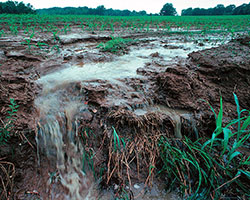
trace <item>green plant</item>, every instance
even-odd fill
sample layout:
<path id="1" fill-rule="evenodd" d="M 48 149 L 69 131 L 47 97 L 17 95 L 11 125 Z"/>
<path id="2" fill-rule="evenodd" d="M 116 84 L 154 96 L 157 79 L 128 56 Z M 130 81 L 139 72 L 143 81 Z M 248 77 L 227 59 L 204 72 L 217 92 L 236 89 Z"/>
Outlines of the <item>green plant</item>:
<path id="1" fill-rule="evenodd" d="M 58 39 L 59 43 L 61 41 L 59 36 L 56 34 L 60 31 L 58 30 L 51 30 L 51 31 L 53 35 L 54 42 L 56 42 Z"/>
<path id="2" fill-rule="evenodd" d="M 70 24 L 68 24 L 63 26 L 65 27 L 61 30 L 66 34 L 71 31 Z"/>
<path id="3" fill-rule="evenodd" d="M 4 34 L 5 33 L 4 30 L 1 30 L 0 32 L 0 36 L 1 38 Z"/>
<path id="4" fill-rule="evenodd" d="M 0 144 L 7 142 L 7 140 L 10 136 L 12 129 L 14 125 L 14 121 L 16 120 L 17 110 L 19 106 L 16 103 L 14 99 L 10 98 L 10 103 L 9 107 L 11 110 L 6 113 L 8 113 L 7 120 L 6 122 L 2 121 L 2 126 L 0 126 Z"/>
<path id="5" fill-rule="evenodd" d="M 52 52 L 55 48 L 57 51 L 57 53 L 60 53 L 60 49 L 58 45 L 53 45 L 55 46 L 52 46 L 51 50 Z"/>
<path id="6" fill-rule="evenodd" d="M 81 132 L 80 130 L 80 135 L 82 140 L 83 146 L 82 164 L 82 170 L 85 174 L 87 172 L 86 167 L 91 170 L 95 178 L 96 178 L 96 175 L 94 167 L 94 161 L 95 153 L 93 149 L 94 148 L 91 148 L 92 145 L 90 144 L 92 139 L 96 137 L 92 130 L 88 128 L 82 128 Z"/>
<path id="7" fill-rule="evenodd" d="M 37 42 L 37 47 L 41 50 L 45 50 L 47 53 L 49 51 L 49 47 L 51 47 L 47 44 L 42 42 Z"/>
<path id="8" fill-rule="evenodd" d="M 18 26 L 14 25 L 11 25 L 10 28 L 10 30 L 13 35 L 17 35 L 18 33 Z"/>
<path id="9" fill-rule="evenodd" d="M 230 195 L 236 195 L 233 193 L 244 193 L 246 197 L 250 197 L 250 194 L 248 188 L 248 183 L 250 179 L 250 156 L 245 155 L 238 151 L 239 148 L 249 145 L 250 132 L 249 128 L 250 120 L 250 111 L 244 110 L 240 110 L 240 108 L 237 96 L 234 94 L 237 110 L 238 117 L 224 125 L 223 124 L 223 110 L 222 97 L 220 100 L 220 109 L 217 116 L 214 109 L 210 106 L 215 115 L 216 123 L 216 128 L 212 135 L 212 138 L 205 142 L 200 139 L 194 142 L 185 137 L 184 140 L 178 142 L 162 136 L 159 141 L 160 154 L 163 165 L 159 173 L 165 173 L 169 180 L 168 185 L 171 190 L 178 184 L 181 194 L 185 196 L 189 199 L 221 199 L 225 194 Z M 233 182 L 234 184 L 233 188 L 229 187 Z M 223 137 L 218 137 L 219 135 L 223 135 Z M 243 112 L 245 115 L 241 116 Z"/>
<path id="10" fill-rule="evenodd" d="M 134 40 L 128 38 L 126 39 L 118 37 L 117 38 L 112 36 L 111 36 L 112 39 L 105 43 L 100 43 L 97 47 L 101 49 L 103 51 L 107 51 L 112 53 L 119 54 L 119 53 L 124 54 L 126 52 L 127 48 L 128 45 L 134 43 Z"/>
<path id="11" fill-rule="evenodd" d="M 31 44 L 32 39 L 34 36 L 34 32 L 31 34 L 30 34 L 28 39 L 25 39 L 25 41 L 21 43 L 29 46 L 28 47 L 27 49 L 30 51 L 31 50 L 31 46 L 35 46 L 36 48 L 36 46 Z"/>

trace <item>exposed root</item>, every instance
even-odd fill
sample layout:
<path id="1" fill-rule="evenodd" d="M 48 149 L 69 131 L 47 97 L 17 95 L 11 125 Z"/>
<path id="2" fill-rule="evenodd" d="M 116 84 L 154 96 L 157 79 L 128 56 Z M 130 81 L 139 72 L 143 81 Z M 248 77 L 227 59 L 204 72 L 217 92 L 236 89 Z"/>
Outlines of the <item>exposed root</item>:
<path id="1" fill-rule="evenodd" d="M 15 168 L 14 164 L 6 161 L 1 161 L 1 158 L 0 161 L 0 186 L 1 184 L 0 191 L 0 199 L 4 199 L 9 200 L 13 194 L 14 180 L 15 172 Z"/>
<path id="2" fill-rule="evenodd" d="M 161 113 L 155 112 L 150 112 L 139 116 L 132 112 L 128 110 L 122 109 L 120 109 L 116 111 L 112 111 L 108 114 L 108 118 L 111 124 L 122 134 L 124 134 L 128 133 L 134 135 L 139 134 L 148 135 L 146 134 L 151 134 L 155 132 L 160 132 L 167 135 L 174 132 L 174 125 L 172 121 L 168 116 Z"/>
<path id="3" fill-rule="evenodd" d="M 132 182 L 131 177 L 137 177 L 138 180 L 145 182 L 145 186 L 152 186 L 152 182 L 154 177 L 154 171 L 156 167 L 156 159 L 159 155 L 159 152 L 157 144 L 160 137 L 161 137 L 161 133 L 156 134 L 140 135 L 138 134 L 132 138 L 129 139 L 118 135 L 114 129 L 114 134 L 110 133 L 110 137 L 105 138 L 109 138 L 108 159 L 106 180 L 106 184 L 108 184 L 112 178 L 117 181 L 121 184 L 126 184 L 128 183 L 131 188 L 132 186 Z M 142 179 L 140 175 L 145 175 L 146 179 Z M 138 174 L 132 174 L 136 172 Z"/>

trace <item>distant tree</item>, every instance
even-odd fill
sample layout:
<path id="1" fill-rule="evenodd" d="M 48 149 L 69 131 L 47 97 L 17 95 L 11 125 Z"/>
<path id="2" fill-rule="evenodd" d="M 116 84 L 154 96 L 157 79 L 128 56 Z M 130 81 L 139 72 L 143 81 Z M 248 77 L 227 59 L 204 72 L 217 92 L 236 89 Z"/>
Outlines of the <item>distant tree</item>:
<path id="1" fill-rule="evenodd" d="M 174 8 L 172 3 L 166 3 L 163 7 L 160 12 L 160 15 L 167 16 L 175 16 L 177 13 L 175 8 Z"/>
<path id="2" fill-rule="evenodd" d="M 233 14 L 233 10 L 237 7 L 236 6 L 232 4 L 232 5 L 227 6 L 225 9 L 225 14 L 228 15 L 232 15 Z"/>
<path id="3" fill-rule="evenodd" d="M 183 9 L 182 12 L 182 16 L 189 16 L 206 15 L 250 15 L 250 3 L 248 4 L 243 4 L 237 7 L 234 5 L 230 5 L 226 7 L 223 6 L 225 5 L 220 4 L 213 8 L 203 9 L 205 8 L 197 8 L 191 9 L 193 8 Z"/>
<path id="4" fill-rule="evenodd" d="M 36 13 L 36 12 L 33 8 L 31 4 L 27 4 L 27 5 L 22 2 L 12 1 L 10 1 L 10 0 L 0 4 L 0 15 L 1 13 L 16 14 L 21 14 Z"/>
<path id="5" fill-rule="evenodd" d="M 191 8 L 187 8 L 189 9 L 183 9 L 181 13 L 182 16 L 187 16 L 192 15 L 193 9 Z"/>
<path id="6" fill-rule="evenodd" d="M 131 15 L 131 11 L 130 11 L 126 9 L 126 10 L 121 11 L 121 15 L 124 16 L 130 16 Z"/>
<path id="7" fill-rule="evenodd" d="M 142 16 L 146 16 L 147 14 L 145 10 L 141 11 L 139 11 L 139 15 Z"/>
<path id="8" fill-rule="evenodd" d="M 225 13 L 225 9 L 224 5 L 220 4 L 218 4 L 213 10 L 213 15 L 224 15 Z"/>
<path id="9" fill-rule="evenodd" d="M 3 13 L 6 13 L 13 14 L 17 13 L 16 6 L 15 2 L 16 3 L 17 2 L 10 1 L 6 1 L 8 2 L 3 3 Z"/>
<path id="10" fill-rule="evenodd" d="M 199 8 L 194 8 L 193 10 L 193 14 L 194 16 L 198 16 L 203 15 L 203 13 L 201 9 Z"/>
<path id="11" fill-rule="evenodd" d="M 62 8 L 56 7 L 45 9 L 38 9 L 37 12 L 39 14 L 44 14 L 51 15 L 49 14 L 58 15 L 96 15 L 115 16 L 142 16 L 147 15 L 146 11 L 141 11 L 137 12 L 137 11 L 123 10 L 115 10 L 111 8 L 109 9 L 107 9 L 102 5 L 96 8 L 80 7 L 74 8 L 76 7 L 68 7 Z M 1 10 L 1 6 L 0 8 Z"/>
<path id="12" fill-rule="evenodd" d="M 248 4 L 243 4 L 237 7 L 233 10 L 233 15 L 250 15 L 250 3 Z"/>
<path id="13" fill-rule="evenodd" d="M 96 9 L 95 14 L 98 15 L 104 15 L 105 10 L 106 10 L 104 6 L 102 4 L 100 7 L 99 5 Z"/>

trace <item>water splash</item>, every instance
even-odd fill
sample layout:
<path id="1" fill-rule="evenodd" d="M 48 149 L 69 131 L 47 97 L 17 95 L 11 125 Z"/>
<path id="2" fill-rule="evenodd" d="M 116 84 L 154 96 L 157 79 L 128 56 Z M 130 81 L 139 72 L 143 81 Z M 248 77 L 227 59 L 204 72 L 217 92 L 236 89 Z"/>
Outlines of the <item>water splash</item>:
<path id="1" fill-rule="evenodd" d="M 56 163 L 56 167 L 58 171 L 60 179 L 60 182 L 67 191 L 64 195 L 64 199 L 75 199 L 77 200 L 86 199 L 90 192 L 89 188 L 93 187 L 93 183 L 91 183 L 91 179 L 82 171 L 82 157 L 84 149 L 81 143 L 77 138 L 78 134 L 78 128 L 77 119 L 74 119 L 75 106 L 65 108 L 64 113 L 60 113 L 56 116 L 51 116 L 41 120 L 39 124 L 37 141 L 40 147 L 42 147 L 50 161 Z M 56 194 L 52 194 L 52 196 L 56 196 Z"/>
<path id="2" fill-rule="evenodd" d="M 182 124 L 181 121 L 181 117 L 185 116 L 186 117 L 190 119 L 191 119 L 191 114 L 189 111 L 178 109 L 174 109 L 161 105 L 152 105 L 154 106 L 149 106 L 142 109 L 137 109 L 133 112 L 137 115 L 144 115 L 149 112 L 157 112 L 162 113 L 168 116 L 169 116 L 172 121 L 174 125 L 174 129 L 175 137 L 178 138 L 182 138 L 181 128 Z"/>

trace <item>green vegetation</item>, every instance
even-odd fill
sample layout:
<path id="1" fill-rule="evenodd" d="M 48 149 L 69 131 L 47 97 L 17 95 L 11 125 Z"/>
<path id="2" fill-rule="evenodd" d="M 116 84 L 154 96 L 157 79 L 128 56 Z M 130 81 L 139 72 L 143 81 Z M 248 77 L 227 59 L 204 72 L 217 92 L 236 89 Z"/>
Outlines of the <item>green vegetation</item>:
<path id="1" fill-rule="evenodd" d="M 45 9 L 38 9 L 37 12 L 38 14 L 55 15 L 90 15 L 113 16 L 144 16 L 149 15 L 144 11 L 139 11 L 139 12 L 127 10 L 107 9 L 102 5 L 101 5 L 96 8 L 89 8 L 85 6 L 76 8 L 74 7 L 69 7 L 63 8 L 57 7 Z M 202 8 L 191 8 L 183 9 L 181 14 L 182 16 L 186 15 L 193 16 L 191 15 L 197 16 L 197 15 L 201 16 L 208 15 L 249 15 L 250 13 L 250 3 L 248 4 L 243 4 L 237 7 L 234 5 L 230 5 L 226 7 L 224 5 L 220 4 L 213 8 L 206 9 Z M 173 5 L 174 4 L 168 3 L 166 3 L 162 8 L 160 12 L 155 14 L 149 14 L 152 15 L 162 15 L 173 16 L 177 14 L 176 10 Z"/>
<path id="2" fill-rule="evenodd" d="M 182 17 L 178 16 L 154 16 L 132 17 L 102 16 L 80 16 L 72 15 L 68 16 L 46 15 L 38 16 L 40 15 L 13 15 L 3 14 L 0 15 L 1 29 L 1 35 L 9 36 L 9 34 L 16 35 L 20 35 L 23 30 L 25 34 L 31 34 L 32 32 L 39 33 L 51 33 L 54 40 L 58 40 L 57 36 L 60 32 L 66 34 L 71 31 L 72 27 L 80 27 L 82 31 L 111 31 L 114 33 L 119 30 L 125 32 L 149 32 L 153 30 L 164 32 L 171 32 L 171 29 L 175 29 L 181 31 L 192 31 L 192 29 L 199 30 L 206 30 L 206 32 L 212 31 L 221 32 L 230 32 L 232 29 L 234 32 L 243 31 L 249 31 L 250 16 L 200 16 L 199 17 L 187 16 Z"/>
<path id="3" fill-rule="evenodd" d="M 64 7 L 66 8 L 56 7 L 43 9 L 39 9 L 35 10 L 31 4 L 25 4 L 22 2 L 8 0 L 8 1 L 4 2 L 0 2 L 0 14 L 4 13 L 13 14 L 34 14 L 36 13 L 44 15 L 88 15 L 111 16 L 142 16 L 153 15 L 174 16 L 177 14 L 176 10 L 173 6 L 173 4 L 169 3 L 164 4 L 160 12 L 153 14 L 147 14 L 147 12 L 143 10 L 138 12 L 134 10 L 133 11 L 127 10 L 110 9 L 106 9 L 103 5 L 98 6 L 95 8 L 88 8 L 87 6 L 81 7 Z M 181 15 L 183 16 L 187 15 L 190 16 L 219 15 L 250 15 L 250 3 L 248 4 L 243 4 L 237 7 L 234 5 L 230 5 L 226 7 L 220 3 L 216 7 L 207 9 L 201 8 L 191 8 L 183 9 Z"/>
<path id="4" fill-rule="evenodd" d="M 96 8 L 89 8 L 85 6 L 83 7 L 66 7 L 64 8 L 56 7 L 44 9 L 38 9 L 37 12 L 39 14 L 52 15 L 50 14 L 57 15 L 92 15 L 111 16 L 145 16 L 147 15 L 146 11 L 142 11 L 136 12 L 138 11 L 122 10 L 115 9 L 109 8 L 111 9 L 107 9 L 102 5 L 101 5 Z"/>
<path id="5" fill-rule="evenodd" d="M 9 104 L 10 111 L 8 111 L 8 116 L 5 118 L 8 120 L 4 121 L 1 121 L 2 125 L 0 127 L 0 145 L 6 142 L 7 142 L 8 138 L 9 138 L 14 125 L 15 118 L 16 116 L 18 107 L 19 107 L 14 100 L 15 99 L 10 99 L 10 106 Z"/>
<path id="6" fill-rule="evenodd" d="M 226 7 L 224 5 L 220 4 L 213 8 L 204 9 L 204 8 L 194 8 L 183 9 L 181 15 L 184 16 L 200 16 L 211 15 L 209 16 L 218 15 L 250 15 L 250 3 L 248 4 L 243 4 L 237 7 L 234 5 L 230 5 Z"/>
<path id="7" fill-rule="evenodd" d="M 137 33 L 155 33 L 155 32 L 163 34 L 185 34 L 188 36 L 192 37 L 196 34 L 202 34 L 204 37 L 208 34 L 221 34 L 222 44 L 228 37 L 235 38 L 238 33 L 243 34 L 241 33 L 250 34 L 250 29 L 249 25 L 250 21 L 250 16 L 204 16 L 200 17 L 186 16 L 182 17 L 176 16 L 154 16 L 128 17 L 106 16 L 84 16 L 70 15 L 72 16 L 55 15 L 51 16 L 45 15 L 16 15 L 2 14 L 0 17 L 0 37 L 8 37 L 23 36 L 23 41 L 22 43 L 30 53 L 37 53 L 55 51 L 60 52 L 61 44 L 61 34 L 69 34 L 74 29 L 80 28 L 80 32 L 92 33 L 97 34 L 101 32 L 107 31 L 111 34 L 116 36 L 106 43 L 101 43 L 99 46 L 102 51 L 107 51 L 118 54 L 123 54 L 127 52 L 127 46 L 134 43 L 134 41 L 130 39 L 125 39 L 117 36 L 117 33 L 126 33 L 130 34 Z M 41 41 L 37 42 L 37 37 L 42 36 L 50 41 Z"/>
<path id="8" fill-rule="evenodd" d="M 105 43 L 101 43 L 96 47 L 101 48 L 102 51 L 106 51 L 117 54 L 122 54 L 126 53 L 127 50 L 127 46 L 130 44 L 134 43 L 134 40 L 128 38 L 128 39 L 119 38 L 118 36 L 118 38 L 112 37 L 112 39 Z"/>
<path id="9" fill-rule="evenodd" d="M 172 6 L 174 5 L 170 3 L 166 3 L 163 7 L 160 12 L 160 15 L 167 16 L 175 16 L 177 14 L 176 9 Z"/>
<path id="10" fill-rule="evenodd" d="M 94 158 L 95 154 L 90 146 L 91 146 L 91 140 L 95 139 L 95 136 L 92 130 L 88 128 L 82 128 L 80 132 L 81 139 L 84 146 L 84 148 L 82 158 L 83 168 L 82 170 L 85 174 L 87 170 L 91 170 L 95 178 L 96 178 L 94 167 Z"/>
<path id="11" fill-rule="evenodd" d="M 95 155 L 95 151 L 92 147 L 96 137 L 91 131 L 84 129 L 81 133 L 85 149 L 83 157 L 84 167 L 88 166 L 101 181 L 105 181 L 107 185 L 112 178 L 117 178 L 122 181 L 118 187 L 116 194 L 117 199 L 132 199 L 133 195 L 129 189 L 126 189 L 126 185 L 131 185 L 131 170 L 136 168 L 138 175 L 143 171 L 141 167 L 148 168 L 148 177 L 146 178 L 145 185 L 150 185 L 155 175 L 159 177 L 164 177 L 167 190 L 172 190 L 179 193 L 183 198 L 192 200 L 233 198 L 238 195 L 243 199 L 250 198 L 249 186 L 250 176 L 250 156 L 243 152 L 249 148 L 250 130 L 250 111 L 240 108 L 237 96 L 234 94 L 237 110 L 237 118 L 228 122 L 223 121 L 223 105 L 222 98 L 220 98 L 220 109 L 217 115 L 211 106 L 210 106 L 215 116 L 216 128 L 212 134 L 211 138 L 202 138 L 195 140 L 185 137 L 181 140 L 167 137 L 168 136 L 146 133 L 143 135 L 133 135 L 131 139 L 130 136 L 119 135 L 113 126 L 109 136 L 105 135 L 98 149 L 105 143 L 108 145 L 108 162 L 103 163 L 96 165 Z M 108 171 L 106 175 L 101 172 L 95 171 L 100 169 Z"/>
<path id="12" fill-rule="evenodd" d="M 31 41 L 34 36 L 34 32 L 31 34 L 30 35 L 28 39 L 24 39 L 26 40 L 21 44 L 27 45 L 29 47 L 27 48 L 30 52 L 31 48 L 31 45 L 32 47 Z M 34 46 L 34 45 L 33 44 L 33 46 Z"/>
<path id="13" fill-rule="evenodd" d="M 32 5 L 28 3 L 29 4 L 24 4 L 23 2 L 11 1 L 10 0 L 5 2 L 0 2 L 0 14 L 4 13 L 13 14 L 30 14 L 28 13 L 33 14 L 37 12 L 34 10 Z"/>
<path id="14" fill-rule="evenodd" d="M 215 115 L 216 123 L 216 128 L 212 135 L 212 138 L 205 142 L 200 139 L 194 142 L 185 137 L 184 140 L 180 141 L 169 140 L 169 138 L 161 137 L 159 144 L 163 166 L 159 173 L 167 176 L 169 181 L 168 184 L 170 188 L 175 188 L 180 186 L 180 192 L 189 199 L 221 199 L 226 193 L 228 198 L 235 193 L 244 194 L 245 198 L 249 198 L 250 194 L 248 184 L 250 180 L 250 156 L 248 157 L 240 151 L 240 148 L 245 148 L 249 145 L 250 131 L 250 111 L 240 109 L 239 103 L 236 95 L 234 95 L 237 109 L 238 118 L 223 125 L 223 114 L 222 97 L 220 100 L 221 107 L 217 116 L 212 107 L 211 108 Z"/>

